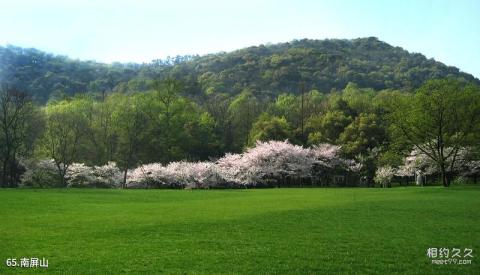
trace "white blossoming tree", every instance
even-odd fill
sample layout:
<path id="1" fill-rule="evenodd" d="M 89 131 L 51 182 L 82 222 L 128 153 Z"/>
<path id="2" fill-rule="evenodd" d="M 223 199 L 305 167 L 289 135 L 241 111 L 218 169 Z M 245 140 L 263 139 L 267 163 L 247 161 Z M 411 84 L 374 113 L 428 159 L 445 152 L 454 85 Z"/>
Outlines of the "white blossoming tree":
<path id="1" fill-rule="evenodd" d="M 354 160 L 348 159 L 341 157 L 341 146 L 324 143 L 317 145 L 313 146 L 310 150 L 311 154 L 314 159 L 314 175 L 320 175 L 323 179 L 329 183 L 332 181 L 332 176 L 336 173 L 340 173 L 344 175 L 348 174 L 349 172 L 358 173 L 362 167 L 361 163 Z"/>
<path id="2" fill-rule="evenodd" d="M 227 155 L 217 162 L 218 169 L 223 178 L 229 181 L 246 186 L 250 185 L 267 184 L 275 182 L 279 185 L 287 177 L 305 177 L 310 176 L 312 167 L 314 160 L 309 149 L 306 149 L 301 146 L 293 145 L 286 141 L 276 141 L 262 142 L 258 141 L 255 147 L 249 149 L 244 153 L 240 155 Z"/>
<path id="3" fill-rule="evenodd" d="M 29 160 L 24 163 L 26 169 L 25 173 L 21 177 L 21 182 L 23 186 L 36 186 L 40 187 L 51 186 L 60 186 L 61 180 L 58 173 L 58 169 L 56 164 L 54 160 L 50 159 L 43 159 L 38 161 L 34 160 Z"/>
<path id="4" fill-rule="evenodd" d="M 175 188 L 208 188 L 220 185 L 223 181 L 222 177 L 217 173 L 215 164 L 211 162 L 191 162 L 182 161 L 178 162 L 173 162 L 164 167 L 158 163 L 149 164 L 140 166 L 130 171 L 127 181 L 127 188 L 147 188 L 151 187 L 156 188 L 168 187 Z"/>
<path id="5" fill-rule="evenodd" d="M 95 180 L 94 174 L 93 172 L 93 168 L 85 165 L 86 164 L 80 163 L 72 163 L 68 168 L 66 172 L 66 178 L 67 186 L 70 187 L 86 187 L 93 183 Z"/>
<path id="6" fill-rule="evenodd" d="M 120 187 L 122 180 L 122 174 L 120 170 L 113 161 L 107 164 L 102 166 L 97 166 L 91 167 L 86 165 L 82 163 L 74 163 L 70 165 L 67 171 L 66 176 L 68 187 Z"/>
<path id="7" fill-rule="evenodd" d="M 374 181 L 384 188 L 389 187 L 391 187 L 391 182 L 395 174 L 395 169 L 390 166 L 382 166 L 377 169 L 375 174 Z"/>
<path id="8" fill-rule="evenodd" d="M 397 168 L 395 175 L 401 177 L 426 176 L 439 175 L 441 172 L 437 163 L 419 149 L 414 148 L 405 159 L 404 164 Z M 449 157 L 445 159 L 444 164 L 446 168 L 446 172 L 450 174 L 468 174 L 472 165 L 475 161 L 471 159 L 469 148 L 453 148 L 449 147 L 445 149 L 445 154 L 449 155 Z"/>
<path id="9" fill-rule="evenodd" d="M 115 162 L 108 162 L 108 163 L 102 166 L 95 166 L 94 169 L 95 182 L 100 186 L 115 187 L 120 187 L 123 177 L 122 173 L 119 168 Z"/>

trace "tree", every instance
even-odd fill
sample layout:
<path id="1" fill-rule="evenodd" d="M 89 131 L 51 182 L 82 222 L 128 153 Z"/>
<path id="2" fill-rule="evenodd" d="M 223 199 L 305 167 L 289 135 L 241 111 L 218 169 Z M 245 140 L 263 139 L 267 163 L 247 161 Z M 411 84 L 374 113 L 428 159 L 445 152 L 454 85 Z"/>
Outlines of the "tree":
<path id="1" fill-rule="evenodd" d="M 27 156 L 28 152 L 34 147 L 34 143 L 40 132 L 42 124 L 41 119 L 42 118 L 38 111 L 25 93 L 13 88 L 5 88 L 0 91 L 0 149 L 1 157 L 0 161 L 1 165 L 0 170 L 1 171 L 0 186 L 11 187 L 16 187 L 20 180 L 20 168 L 18 159 L 20 155 Z"/>
<path id="2" fill-rule="evenodd" d="M 182 83 L 178 80 L 170 78 L 162 81 L 155 81 L 153 86 L 156 93 L 155 93 L 159 101 L 163 104 L 164 110 L 164 114 L 166 118 L 167 130 L 170 126 L 170 122 L 172 115 L 172 106 L 182 90 Z"/>
<path id="3" fill-rule="evenodd" d="M 391 102 L 392 111 L 389 117 L 394 129 L 401 133 L 411 144 L 435 162 L 440 172 L 442 184 L 447 188 L 450 184 L 455 160 L 462 146 L 476 145 L 475 135 L 480 131 L 480 88 L 475 85 L 469 85 L 453 79 L 440 79 L 427 81 L 413 96 L 400 96 Z M 453 158 L 449 166 L 447 159 Z M 451 146 L 452 150 L 445 150 Z"/>
<path id="4" fill-rule="evenodd" d="M 376 170 L 375 175 L 374 181 L 379 184 L 383 187 L 385 188 L 387 187 L 391 187 L 391 181 L 396 173 L 395 169 L 389 166 L 384 166 L 380 167 Z"/>
<path id="5" fill-rule="evenodd" d="M 42 145 L 41 149 L 42 153 L 54 161 L 58 171 L 61 186 L 66 186 L 66 174 L 70 165 L 77 159 L 79 146 L 85 133 L 89 131 L 88 126 L 86 110 L 87 99 L 83 98 L 75 98 L 71 100 L 64 100 L 57 103 L 48 105 L 45 110 L 46 114 L 46 128 L 45 133 L 42 138 Z"/>
<path id="6" fill-rule="evenodd" d="M 89 132 L 85 133 L 87 142 L 82 147 L 82 152 L 81 156 L 84 161 L 94 164 L 101 165 L 113 160 L 117 145 L 117 135 L 115 131 L 112 114 L 116 108 L 114 100 L 110 99 L 114 96 L 107 96 L 98 101 L 90 98 L 87 106 L 88 110 L 87 120 Z"/>
<path id="7" fill-rule="evenodd" d="M 348 83 L 348 84 L 343 91 L 342 99 L 349 104 L 347 105 L 358 114 L 362 113 L 373 112 L 373 107 L 372 100 L 375 95 L 374 89 L 360 89 L 356 84 L 352 83 Z"/>
<path id="8" fill-rule="evenodd" d="M 239 151 L 248 141 L 248 135 L 250 131 L 252 125 L 255 120 L 260 113 L 260 105 L 258 100 L 253 94 L 250 90 L 244 90 L 242 93 L 235 97 L 235 98 L 231 103 L 228 110 L 231 117 L 232 124 L 234 131 L 234 135 L 233 146 L 235 151 Z"/>
<path id="9" fill-rule="evenodd" d="M 179 162 L 172 162 L 165 166 L 164 166 L 159 163 L 154 163 L 140 166 L 135 169 L 129 174 L 128 181 L 128 187 L 165 187 L 176 188 L 180 187 L 187 188 L 207 188 L 216 186 L 220 186 L 223 180 L 217 171 L 215 163 L 209 162 L 191 162 L 181 161 Z"/>
<path id="10" fill-rule="evenodd" d="M 368 151 L 382 144 L 386 139 L 386 133 L 384 127 L 380 124 L 379 119 L 375 114 L 366 114 L 362 113 L 349 125 L 348 125 L 340 136 L 339 140 L 343 147 L 346 153 L 352 156 L 360 154 L 364 154 Z"/>
<path id="11" fill-rule="evenodd" d="M 208 112 L 203 112 L 199 110 L 194 110 L 189 114 L 191 114 L 183 123 L 183 134 L 176 139 L 175 138 L 175 143 L 184 145 L 180 147 L 184 150 L 184 159 L 187 158 L 191 160 L 206 160 L 213 157 L 218 157 L 220 154 L 221 145 L 215 133 L 214 134 L 215 121 Z"/>
<path id="12" fill-rule="evenodd" d="M 417 148 L 414 148 L 405 158 L 403 164 L 399 166 L 398 173 L 402 176 L 413 176 L 417 171 L 424 175 L 431 175 L 438 174 L 440 171 L 437 163 Z M 462 147 L 458 149 L 456 154 L 451 154 L 451 151 L 456 150 L 451 147 L 447 147 L 443 150 L 449 157 L 445 160 L 447 168 L 449 166 L 449 172 L 454 173 L 460 173 L 467 174 L 476 169 L 471 169 L 471 168 L 478 158 L 472 151 L 473 148 L 466 148 Z"/>
<path id="13" fill-rule="evenodd" d="M 315 163 L 314 170 L 315 170 L 314 174 L 325 177 L 332 176 L 332 172 L 339 170 L 345 172 L 358 172 L 362 168 L 361 164 L 351 159 L 346 159 L 342 157 L 341 146 L 324 143 L 310 147 L 311 153 L 315 160 L 314 165 Z"/>
<path id="14" fill-rule="evenodd" d="M 293 145 L 286 141 L 272 141 L 264 142 L 258 141 L 255 147 L 249 148 L 244 154 L 228 154 L 217 161 L 217 166 L 219 172 L 227 182 L 232 182 L 246 186 L 248 185 L 267 184 L 273 181 L 279 186 L 284 183 L 285 178 L 289 176 L 300 177 L 310 177 L 312 166 L 315 160 L 310 151 L 310 150 L 297 145 Z"/>
<path id="15" fill-rule="evenodd" d="M 309 133 L 308 140 L 309 144 L 317 144 L 322 142 L 326 142 L 335 144 L 337 141 L 341 133 L 344 131 L 345 127 L 351 123 L 352 119 L 344 113 L 340 111 L 329 111 L 321 116 L 313 116 L 308 119 L 307 124 L 307 129 Z"/>
<path id="16" fill-rule="evenodd" d="M 317 90 L 312 90 L 307 94 L 305 99 L 306 109 L 305 119 L 314 115 L 319 115 L 323 112 L 325 108 L 324 104 L 325 100 L 324 95 Z"/>
<path id="17" fill-rule="evenodd" d="M 248 145 L 251 146 L 255 145 L 257 141 L 261 141 L 278 140 L 282 141 L 291 138 L 291 132 L 290 125 L 284 117 L 280 117 L 272 116 L 264 112 L 253 125 L 249 135 Z"/>
<path id="18" fill-rule="evenodd" d="M 220 94 L 216 93 L 209 96 L 208 100 L 205 102 L 204 106 L 208 112 L 213 118 L 215 122 L 215 134 L 220 138 L 220 142 L 223 150 L 232 151 L 233 134 L 233 130 L 232 123 L 230 116 L 224 114 L 228 114 L 228 110 L 231 100 L 226 94 Z"/>
<path id="19" fill-rule="evenodd" d="M 141 147 L 145 145 L 146 128 L 149 122 L 148 117 L 143 110 L 146 104 L 145 97 L 143 94 L 136 94 L 132 96 L 126 96 L 121 94 L 117 94 L 112 97 L 112 99 L 115 103 L 115 109 L 112 115 L 113 122 L 115 126 L 115 131 L 118 136 L 118 148 L 115 157 L 123 173 L 123 182 L 122 187 L 126 186 L 128 170 L 138 164 Z"/>
<path id="20" fill-rule="evenodd" d="M 290 124 L 295 125 L 300 125 L 300 117 L 301 109 L 300 111 L 301 104 L 296 96 L 292 94 L 286 94 L 284 93 L 279 95 L 273 103 L 271 107 L 271 113 L 276 116 L 280 117 L 284 117 Z"/>

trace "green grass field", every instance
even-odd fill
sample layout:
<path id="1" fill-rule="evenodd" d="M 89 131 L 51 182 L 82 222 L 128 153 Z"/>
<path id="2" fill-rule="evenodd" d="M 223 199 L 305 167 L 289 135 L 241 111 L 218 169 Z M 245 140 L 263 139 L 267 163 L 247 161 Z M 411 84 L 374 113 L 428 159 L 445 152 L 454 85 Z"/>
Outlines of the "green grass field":
<path id="1" fill-rule="evenodd" d="M 480 274 L 480 187 L 428 187 L 422 188 L 411 187 L 407 188 L 376 189 L 356 188 L 224 190 L 167 190 L 7 189 L 0 190 L 0 258 L 2 262 L 0 273 L 32 272 L 32 268 L 6 267 L 6 258 L 43 257 L 49 259 L 49 267 L 35 270 L 71 274 L 91 274 L 132 272 L 139 273 L 288 273 L 295 274 L 340 272 L 347 273 Z M 425 253 L 430 248 L 473 248 L 472 264 L 467 265 L 434 265 Z"/>

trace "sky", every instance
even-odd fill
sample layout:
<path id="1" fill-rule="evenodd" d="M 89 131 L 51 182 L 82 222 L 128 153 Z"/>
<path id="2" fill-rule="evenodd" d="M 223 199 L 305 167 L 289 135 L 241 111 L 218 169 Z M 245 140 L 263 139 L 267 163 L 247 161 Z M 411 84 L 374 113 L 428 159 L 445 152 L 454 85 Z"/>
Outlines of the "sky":
<path id="1" fill-rule="evenodd" d="M 158 0 L 81 0 L 0 0 L 0 45 L 12 45 L 33 48 L 84 60 L 95 60 L 101 62 L 145 62 L 169 56 L 192 54 L 203 54 L 234 50 L 255 45 L 284 42 L 304 38 L 317 39 L 334 38 L 349 39 L 374 36 L 394 46 L 399 46 L 411 52 L 420 53 L 480 78 L 480 0 L 329 0 L 264 0 L 218 1 L 208 0 L 189 1 L 185 0 L 164 1 Z"/>

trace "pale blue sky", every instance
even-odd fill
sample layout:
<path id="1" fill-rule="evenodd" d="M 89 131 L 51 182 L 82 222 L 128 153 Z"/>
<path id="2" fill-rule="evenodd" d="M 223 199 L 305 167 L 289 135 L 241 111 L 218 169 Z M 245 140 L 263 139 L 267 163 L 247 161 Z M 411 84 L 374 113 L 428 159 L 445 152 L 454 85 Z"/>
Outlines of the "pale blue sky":
<path id="1" fill-rule="evenodd" d="M 352 38 L 374 36 L 395 46 L 400 46 L 410 51 L 422 53 L 446 64 L 455 66 L 480 78 L 480 0 L 395 0 L 334 1 L 284 0 L 200 1 L 100 0 L 92 1 L 42 0 L 0 0 L 0 45 L 10 44 L 25 47 L 33 47 L 53 53 L 67 55 L 73 58 L 88 59 L 106 62 L 118 61 L 125 62 L 147 62 L 153 59 L 186 54 L 202 54 L 239 49 L 247 46 L 290 41 L 294 39 Z"/>

